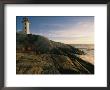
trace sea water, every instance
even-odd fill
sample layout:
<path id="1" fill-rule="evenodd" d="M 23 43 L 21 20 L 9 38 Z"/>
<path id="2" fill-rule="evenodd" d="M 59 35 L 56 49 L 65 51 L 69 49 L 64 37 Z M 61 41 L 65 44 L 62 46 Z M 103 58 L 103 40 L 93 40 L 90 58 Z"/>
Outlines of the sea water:
<path id="1" fill-rule="evenodd" d="M 72 46 L 79 49 L 84 51 L 85 53 L 85 55 L 78 55 L 79 57 L 88 62 L 94 64 L 94 45 L 92 44 L 72 44 Z"/>

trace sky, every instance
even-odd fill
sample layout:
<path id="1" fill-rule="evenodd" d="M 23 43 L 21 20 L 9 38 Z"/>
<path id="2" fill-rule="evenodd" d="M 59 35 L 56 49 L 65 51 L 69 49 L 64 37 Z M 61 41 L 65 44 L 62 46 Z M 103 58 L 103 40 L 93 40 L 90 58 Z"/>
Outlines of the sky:
<path id="1" fill-rule="evenodd" d="M 94 44 L 94 16 L 28 16 L 28 17 L 30 21 L 30 31 L 32 34 L 41 35 L 42 35 L 49 38 L 49 39 L 57 42 L 61 42 L 67 44 Z M 17 31 L 21 31 L 23 30 L 23 26 L 22 22 L 23 16 L 17 16 L 16 19 L 16 27 Z"/>

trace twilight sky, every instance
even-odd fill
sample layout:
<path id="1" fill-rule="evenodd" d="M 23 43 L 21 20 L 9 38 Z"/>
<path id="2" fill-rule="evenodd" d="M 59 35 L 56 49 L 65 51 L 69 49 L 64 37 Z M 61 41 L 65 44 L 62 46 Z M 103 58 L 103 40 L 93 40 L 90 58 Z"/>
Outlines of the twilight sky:
<path id="1" fill-rule="evenodd" d="M 69 44 L 94 44 L 94 16 L 28 16 L 29 19 L 31 24 L 30 25 L 30 32 L 34 34 L 42 35 L 49 38 L 51 40 L 64 43 Z M 16 27 L 17 31 L 22 31 L 22 22 L 23 16 L 17 16 L 16 19 L 16 25 L 17 25 Z"/>

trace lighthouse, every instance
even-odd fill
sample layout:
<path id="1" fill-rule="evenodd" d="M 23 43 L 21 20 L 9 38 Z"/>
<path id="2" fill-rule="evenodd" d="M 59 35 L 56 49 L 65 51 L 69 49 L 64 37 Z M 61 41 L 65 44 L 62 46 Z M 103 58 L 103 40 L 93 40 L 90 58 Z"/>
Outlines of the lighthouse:
<path id="1" fill-rule="evenodd" d="M 28 18 L 28 17 L 25 16 L 23 19 L 22 24 L 23 22 L 23 33 L 26 34 L 31 34 L 29 28 L 30 22 Z"/>

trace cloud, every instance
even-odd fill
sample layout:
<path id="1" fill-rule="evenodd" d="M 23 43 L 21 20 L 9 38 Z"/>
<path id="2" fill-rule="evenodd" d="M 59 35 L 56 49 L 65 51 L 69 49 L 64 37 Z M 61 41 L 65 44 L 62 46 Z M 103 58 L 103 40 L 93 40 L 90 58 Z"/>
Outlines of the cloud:
<path id="1" fill-rule="evenodd" d="M 61 30 L 57 30 L 53 32 L 54 31 L 50 31 L 50 33 L 48 37 L 51 39 L 62 42 L 67 43 L 94 43 L 94 23 L 89 22 L 85 22 L 83 23 L 82 21 L 80 24 L 79 22 L 76 26 L 68 28 L 68 29 Z"/>
<path id="2" fill-rule="evenodd" d="M 74 24 L 76 25 L 72 25 L 72 24 L 66 27 L 65 25 L 61 24 L 52 24 L 54 23 L 50 24 L 46 23 L 48 24 L 41 24 L 44 26 L 49 28 L 42 28 L 38 30 L 32 30 L 37 32 L 34 33 L 37 34 L 42 35 L 49 38 L 49 39 L 59 42 L 66 43 L 70 44 L 69 43 L 73 44 L 73 43 L 77 44 L 80 43 L 84 44 L 83 43 L 87 44 L 88 43 L 94 43 L 94 22 L 89 22 L 91 21 L 87 22 L 78 22 Z"/>
<path id="3" fill-rule="evenodd" d="M 23 31 L 21 29 L 17 29 L 17 31 Z"/>
<path id="4" fill-rule="evenodd" d="M 88 36 L 86 35 L 90 36 L 88 35 L 93 34 L 94 30 L 94 24 L 92 23 L 83 23 L 78 25 L 77 25 L 73 27 L 69 27 L 68 29 L 57 30 L 55 31 L 51 31 L 48 33 L 54 34 L 54 38 L 55 36 L 58 37 L 76 37 L 74 36 L 78 37 L 83 36 Z"/>

